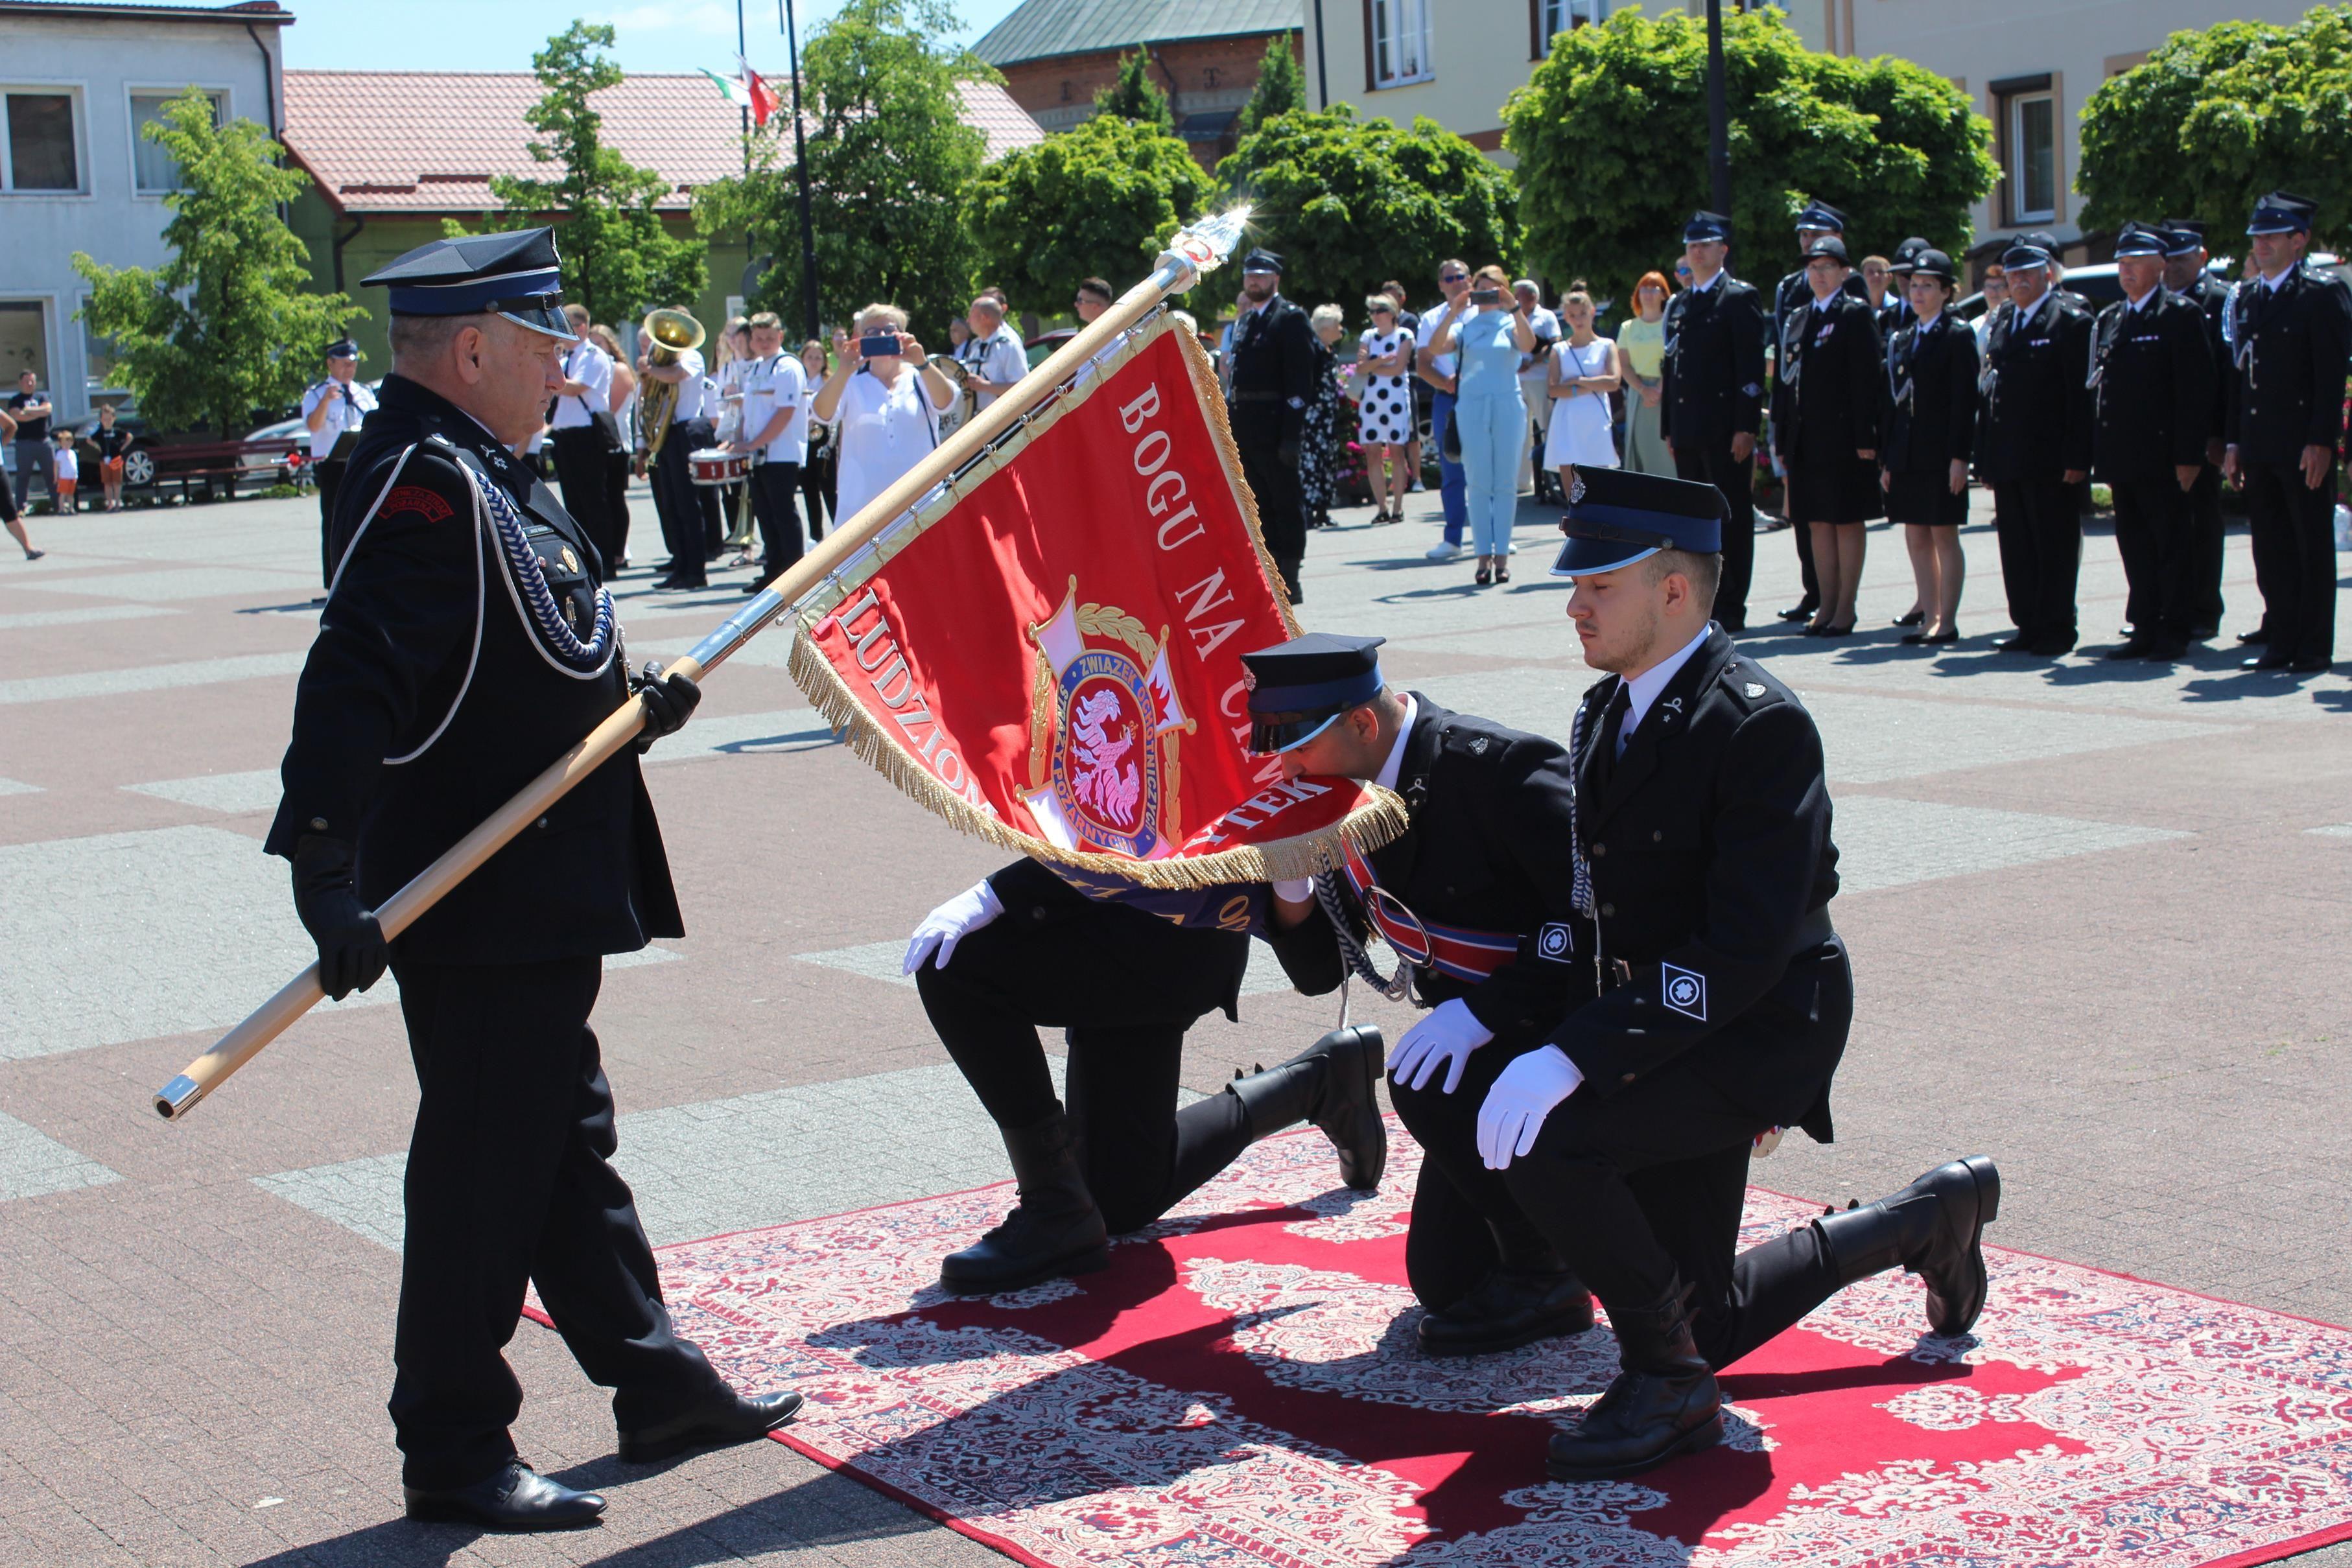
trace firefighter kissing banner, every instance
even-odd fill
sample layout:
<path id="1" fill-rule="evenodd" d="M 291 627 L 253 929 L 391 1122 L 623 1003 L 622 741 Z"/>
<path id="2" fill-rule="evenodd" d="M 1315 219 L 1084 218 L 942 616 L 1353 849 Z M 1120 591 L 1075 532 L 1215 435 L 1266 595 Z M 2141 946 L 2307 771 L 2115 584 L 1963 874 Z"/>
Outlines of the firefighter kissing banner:
<path id="1" fill-rule="evenodd" d="M 1284 641 L 1296 631 L 1240 474 L 1214 374 L 1200 347 L 1161 313 L 1136 329 L 953 482 L 899 521 L 803 609 L 790 667 L 796 681 L 855 749 L 910 794 L 960 828 L 1046 861 L 1166 889 L 1302 875 L 1390 841 L 1405 826 L 1402 804 L 1390 793 L 1337 779 L 1283 780 L 1278 761 L 1246 753 L 1248 682 L 1239 655 Z"/>

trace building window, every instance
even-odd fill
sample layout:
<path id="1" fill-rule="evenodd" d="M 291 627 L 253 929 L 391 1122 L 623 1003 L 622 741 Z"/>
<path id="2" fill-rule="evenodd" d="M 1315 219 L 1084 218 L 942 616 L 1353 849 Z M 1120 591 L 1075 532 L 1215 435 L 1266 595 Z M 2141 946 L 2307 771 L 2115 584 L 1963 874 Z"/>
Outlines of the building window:
<path id="1" fill-rule="evenodd" d="M 178 94 L 135 93 L 131 98 L 132 141 L 135 172 L 135 189 L 141 194 L 159 194 L 184 189 L 182 172 L 174 158 L 162 143 L 147 139 L 144 129 L 162 119 L 164 109 Z M 225 94 L 211 93 L 215 128 L 226 122 Z"/>
<path id="2" fill-rule="evenodd" d="M 1997 87 L 2001 162 L 2010 223 L 2053 222 L 2057 215 L 2059 194 L 2056 95 L 2045 77 L 2004 91 Z"/>
<path id="3" fill-rule="evenodd" d="M 1381 89 L 1432 79 L 1434 75 L 1431 61 L 1431 0 L 1366 0 L 1370 89 Z"/>
<path id="4" fill-rule="evenodd" d="M 50 90 L 19 89 L 5 91 L 5 161 L 0 161 L 0 184 L 11 192 L 76 192 L 81 189 L 72 94 Z"/>
<path id="5" fill-rule="evenodd" d="M 35 371 L 44 390 L 52 386 L 44 305 L 34 300 L 0 300 L 0 375 L 12 389 L 18 375 L 26 369 Z"/>
<path id="6" fill-rule="evenodd" d="M 1605 20 L 1612 7 L 1612 0 L 1531 0 L 1535 31 L 1535 58 L 1548 57 L 1553 39 L 1559 34 Z"/>
<path id="7" fill-rule="evenodd" d="M 129 395 L 116 376 L 119 350 L 114 339 L 96 334 L 88 321 L 89 297 L 84 295 L 79 313 L 84 346 L 86 391 L 93 396 L 102 392 Z"/>

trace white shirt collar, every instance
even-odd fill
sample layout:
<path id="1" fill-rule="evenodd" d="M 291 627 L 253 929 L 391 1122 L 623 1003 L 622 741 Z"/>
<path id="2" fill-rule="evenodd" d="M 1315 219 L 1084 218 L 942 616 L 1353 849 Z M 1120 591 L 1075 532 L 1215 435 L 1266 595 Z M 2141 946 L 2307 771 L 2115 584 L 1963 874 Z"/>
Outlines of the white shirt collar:
<path id="1" fill-rule="evenodd" d="M 2274 292 L 2297 270 L 2293 265 L 2282 269 L 2275 277 L 2268 275 L 2261 275 L 2263 283 L 2266 290 Z"/>
<path id="2" fill-rule="evenodd" d="M 1374 782 L 1383 789 L 1394 791 L 1400 776 L 1406 749 L 1417 712 L 1417 705 L 1410 693 L 1401 694 L 1403 704 L 1403 716 L 1395 740 Z"/>
<path id="3" fill-rule="evenodd" d="M 2153 301 L 2161 291 L 2162 286 L 2158 284 L 2137 300 L 2131 299 L 2127 295 L 2125 301 L 2130 313 L 2137 313 Z"/>
<path id="4" fill-rule="evenodd" d="M 1721 268 L 1705 284 L 1693 283 L 1691 292 L 1706 292 L 1713 290 L 1727 275 L 1727 268 Z"/>
<path id="5" fill-rule="evenodd" d="M 2019 330 L 2028 327 L 2033 318 L 2057 293 L 2053 287 L 2038 298 L 2032 306 L 2019 308 L 2015 326 Z"/>
<path id="6" fill-rule="evenodd" d="M 1702 629 L 1685 647 L 1626 684 L 1629 707 L 1620 730 L 1619 751 L 1621 756 L 1627 741 L 1666 685 L 1706 643 L 1712 629 L 1712 625 Z"/>

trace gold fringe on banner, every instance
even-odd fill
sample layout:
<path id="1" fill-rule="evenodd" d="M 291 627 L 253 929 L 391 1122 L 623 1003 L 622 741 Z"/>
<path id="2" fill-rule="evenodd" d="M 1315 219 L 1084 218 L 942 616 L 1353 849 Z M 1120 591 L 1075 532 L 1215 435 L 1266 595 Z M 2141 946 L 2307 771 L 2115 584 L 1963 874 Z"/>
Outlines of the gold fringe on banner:
<path id="1" fill-rule="evenodd" d="M 852 598 L 890 558 L 952 512 L 964 495 L 1002 468 L 1084 398 L 1075 386 L 1009 434 L 938 501 L 913 513 L 908 523 L 881 537 L 855 573 L 846 573 L 802 607 L 787 673 L 847 746 L 905 793 L 962 831 L 1034 858 L 1161 889 L 1197 889 L 1237 882 L 1290 880 L 1330 870 L 1347 846 L 1366 854 L 1400 838 L 1410 823 L 1402 799 L 1375 785 L 1365 787 L 1369 798 L 1340 822 L 1315 833 L 1199 856 L 1147 860 L 1066 849 L 1014 828 L 950 789 L 868 712 L 809 636 L 809 628 Z M 1179 333 L 1195 401 L 1206 413 L 1215 449 L 1287 634 L 1299 632 L 1281 577 L 1265 546 L 1255 498 L 1241 477 L 1240 462 L 1213 367 L 1194 334 Z M 1105 381 L 1176 324 L 1164 313 L 1094 368 L 1092 381 Z M 1039 752 L 1033 734 L 1033 768 Z"/>

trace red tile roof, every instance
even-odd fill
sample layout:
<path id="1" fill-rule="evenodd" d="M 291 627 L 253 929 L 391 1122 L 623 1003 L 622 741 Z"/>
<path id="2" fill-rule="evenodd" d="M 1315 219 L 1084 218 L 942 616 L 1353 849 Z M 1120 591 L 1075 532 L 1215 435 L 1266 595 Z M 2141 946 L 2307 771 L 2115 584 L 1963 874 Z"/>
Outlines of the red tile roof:
<path id="1" fill-rule="evenodd" d="M 477 213 L 498 205 L 488 185 L 492 174 L 548 178 L 551 169 L 532 160 L 527 145 L 540 134 L 528 128 L 523 113 L 545 90 L 530 73 L 285 71 L 286 143 L 337 210 L 373 213 Z M 694 188 L 740 171 L 740 115 L 701 75 L 635 75 L 594 96 L 607 141 L 635 163 L 659 171 L 674 186 L 663 207 L 684 210 Z M 995 83 L 964 83 L 965 121 L 984 132 L 989 158 L 1044 139 L 1036 122 Z M 789 89 L 781 74 L 767 79 Z"/>

